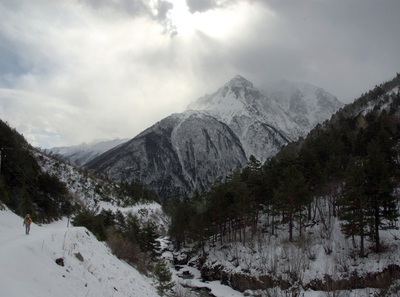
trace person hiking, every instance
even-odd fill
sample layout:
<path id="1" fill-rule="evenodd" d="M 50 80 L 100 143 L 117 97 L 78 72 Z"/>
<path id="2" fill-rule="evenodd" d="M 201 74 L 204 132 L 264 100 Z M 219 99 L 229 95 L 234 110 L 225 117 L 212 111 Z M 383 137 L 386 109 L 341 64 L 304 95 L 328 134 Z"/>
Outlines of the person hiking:
<path id="1" fill-rule="evenodd" d="M 30 230 L 30 226 L 32 222 L 32 220 L 29 214 L 27 214 L 24 219 L 23 223 L 23 227 L 24 225 L 26 229 L 26 235 L 29 235 Z"/>

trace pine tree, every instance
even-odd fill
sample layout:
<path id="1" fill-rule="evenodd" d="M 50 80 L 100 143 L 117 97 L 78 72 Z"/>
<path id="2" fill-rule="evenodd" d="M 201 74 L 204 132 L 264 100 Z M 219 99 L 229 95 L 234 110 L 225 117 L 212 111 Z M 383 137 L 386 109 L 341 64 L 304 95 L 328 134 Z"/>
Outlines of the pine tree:
<path id="1" fill-rule="evenodd" d="M 157 255 L 160 249 L 160 244 L 157 240 L 158 237 L 156 233 L 156 227 L 154 223 L 153 222 L 149 222 L 144 225 L 140 231 L 139 236 L 139 244 L 143 252 L 150 252 L 153 257 Z"/>
<path id="2" fill-rule="evenodd" d="M 189 200 L 186 196 L 182 201 L 176 199 L 176 204 L 171 215 L 171 221 L 168 230 L 170 237 L 174 240 L 174 244 L 175 248 L 179 250 L 184 243 L 185 243 L 190 224 L 190 220 L 194 218 L 191 215 L 191 208 L 189 204 Z"/>
<path id="3" fill-rule="evenodd" d="M 302 174 L 296 166 L 292 165 L 284 169 L 282 176 L 282 180 L 277 192 L 278 197 L 281 209 L 286 214 L 289 227 L 289 240 L 292 241 L 293 239 L 293 231 L 295 216 L 297 216 L 301 225 L 299 229 L 301 234 L 301 228 L 303 212 L 304 208 L 309 202 L 311 198 L 308 191 L 304 176 Z"/>
<path id="4" fill-rule="evenodd" d="M 163 259 L 162 258 L 157 261 L 154 271 L 154 274 L 158 283 L 157 289 L 162 297 L 166 292 L 171 290 L 173 288 L 174 284 L 172 280 L 172 274 L 168 266 L 167 262 Z"/>
<path id="5" fill-rule="evenodd" d="M 393 157 L 392 154 L 385 154 L 384 152 L 385 148 L 381 146 L 390 142 L 380 140 L 379 142 L 374 140 L 368 146 L 368 153 L 364 168 L 366 178 L 365 191 L 369 198 L 369 202 L 368 206 L 371 216 L 369 223 L 372 231 L 371 235 L 375 242 L 375 248 L 376 252 L 380 252 L 380 237 L 379 230 L 384 226 L 388 229 L 390 225 L 385 226 L 385 222 L 390 221 L 394 221 L 399 216 L 396 204 L 396 198 L 394 194 L 395 185 L 392 178 Z M 379 135 L 386 138 L 389 137 L 388 135 L 382 136 L 383 132 Z"/>
<path id="6" fill-rule="evenodd" d="M 341 225 L 342 232 L 349 237 L 351 236 L 354 241 L 354 236 L 360 236 L 360 257 L 364 257 L 365 254 L 364 249 L 364 239 L 366 234 L 368 214 L 367 205 L 367 198 L 364 191 L 365 187 L 365 177 L 362 166 L 354 161 L 353 162 L 346 172 L 346 176 L 344 185 L 339 202 L 342 207 L 339 217 L 342 222 Z"/>

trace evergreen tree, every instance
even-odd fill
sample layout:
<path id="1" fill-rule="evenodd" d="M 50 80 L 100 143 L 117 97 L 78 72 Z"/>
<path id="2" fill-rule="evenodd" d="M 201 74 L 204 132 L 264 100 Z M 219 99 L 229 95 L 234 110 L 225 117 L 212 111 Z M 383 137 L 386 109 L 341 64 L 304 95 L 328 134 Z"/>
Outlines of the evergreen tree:
<path id="1" fill-rule="evenodd" d="M 366 180 L 365 187 L 365 192 L 369 199 L 368 207 L 370 212 L 371 219 L 369 221 L 372 230 L 371 235 L 375 242 L 375 249 L 378 253 L 380 250 L 380 240 L 379 231 L 384 225 L 387 229 L 391 226 L 384 223 L 394 221 L 399 215 L 394 194 L 395 184 L 392 177 L 393 158 L 393 154 L 386 155 L 384 151 L 383 145 L 389 141 L 380 141 L 372 141 L 368 146 L 368 153 L 364 168 Z"/>
<path id="2" fill-rule="evenodd" d="M 289 226 L 289 240 L 292 241 L 293 239 L 293 231 L 295 216 L 299 217 L 300 227 L 299 229 L 301 234 L 303 214 L 304 207 L 309 203 L 310 199 L 308 193 L 307 187 L 304 176 L 302 174 L 295 165 L 291 165 L 283 170 L 282 176 L 282 180 L 276 193 L 279 200 L 280 208 L 286 215 L 286 220 Z"/>
<path id="3" fill-rule="evenodd" d="M 149 253 L 154 257 L 157 255 L 160 249 L 160 245 L 159 241 L 157 241 L 158 237 L 156 233 L 156 227 L 154 223 L 152 222 L 147 222 L 142 228 L 139 235 L 139 244 L 141 248 L 142 251 L 145 252 Z"/>
<path id="4" fill-rule="evenodd" d="M 356 162 L 353 162 L 346 172 L 346 177 L 339 202 L 342 207 L 339 217 L 342 222 L 341 224 L 342 232 L 346 235 L 354 239 L 354 236 L 360 236 L 360 257 L 364 257 L 365 254 L 364 249 L 364 239 L 367 232 L 367 221 L 368 217 L 367 202 L 367 198 L 365 195 L 365 177 L 362 166 Z"/>
<path id="5" fill-rule="evenodd" d="M 103 224 L 103 217 L 100 215 L 96 215 L 96 211 L 92 210 L 84 209 L 77 214 L 72 221 L 73 226 L 84 226 L 96 236 L 98 240 L 103 241 L 107 239 L 107 236 L 105 228 Z"/>
<path id="6" fill-rule="evenodd" d="M 184 197 L 183 201 L 177 200 L 175 201 L 175 205 L 172 212 L 171 216 L 171 220 L 169 228 L 169 235 L 173 240 L 175 248 L 179 250 L 185 242 L 189 228 L 190 224 L 191 218 L 193 218 L 193 214 L 191 210 L 191 206 L 189 204 L 189 197 Z"/>
<path id="7" fill-rule="evenodd" d="M 172 289 L 174 285 L 174 283 L 172 280 L 172 273 L 171 273 L 167 263 L 164 259 L 160 258 L 157 263 L 154 270 L 154 274 L 158 283 L 157 288 L 161 296 L 164 296 L 164 294 Z"/>

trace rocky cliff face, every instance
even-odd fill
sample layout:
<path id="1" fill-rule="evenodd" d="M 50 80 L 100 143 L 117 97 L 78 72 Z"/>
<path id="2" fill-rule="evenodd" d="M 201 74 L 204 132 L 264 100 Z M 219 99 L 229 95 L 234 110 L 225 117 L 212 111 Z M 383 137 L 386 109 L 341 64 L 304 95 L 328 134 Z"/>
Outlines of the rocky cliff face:
<path id="1" fill-rule="evenodd" d="M 240 142 L 236 135 L 228 126 L 212 117 L 198 112 L 189 111 L 184 113 L 172 115 L 162 120 L 127 143 L 106 153 L 90 162 L 88 166 L 119 180 L 129 181 L 134 180 L 145 185 L 149 188 L 154 189 L 163 200 L 182 196 L 186 193 L 188 194 L 195 188 L 205 187 L 217 177 L 223 177 L 233 169 L 242 167 L 246 164 L 247 159 Z"/>
<path id="2" fill-rule="evenodd" d="M 329 117 L 342 105 L 336 98 L 321 89 L 309 86 L 306 92 L 298 87 L 282 87 L 281 95 L 283 99 L 279 99 L 279 92 L 272 93 L 270 97 L 265 96 L 243 77 L 237 76 L 211 95 L 207 95 L 190 104 L 186 112 L 179 114 L 174 114 L 160 121 L 131 140 L 103 154 L 87 163 L 88 167 L 104 173 L 118 180 L 129 181 L 134 180 L 156 191 L 162 200 L 177 197 L 182 197 L 185 193 L 189 194 L 196 188 L 207 188 L 212 181 L 219 177 L 224 178 L 236 168 L 243 168 L 252 154 L 262 162 L 277 153 L 282 146 L 306 134 L 315 124 Z"/>

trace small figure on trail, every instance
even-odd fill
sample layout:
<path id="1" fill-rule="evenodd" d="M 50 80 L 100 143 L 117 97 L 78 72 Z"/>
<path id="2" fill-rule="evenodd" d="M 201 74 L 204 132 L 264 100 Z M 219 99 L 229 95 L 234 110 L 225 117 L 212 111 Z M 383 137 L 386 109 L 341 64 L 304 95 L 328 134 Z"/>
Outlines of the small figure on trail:
<path id="1" fill-rule="evenodd" d="M 29 214 L 27 214 L 24 219 L 23 226 L 25 226 L 26 230 L 26 235 L 29 235 L 30 230 L 30 226 L 32 222 L 32 220 Z"/>

